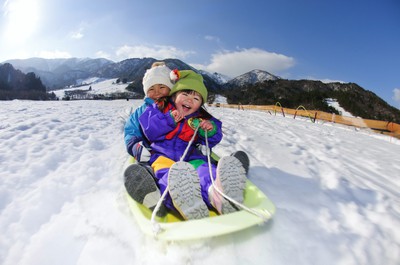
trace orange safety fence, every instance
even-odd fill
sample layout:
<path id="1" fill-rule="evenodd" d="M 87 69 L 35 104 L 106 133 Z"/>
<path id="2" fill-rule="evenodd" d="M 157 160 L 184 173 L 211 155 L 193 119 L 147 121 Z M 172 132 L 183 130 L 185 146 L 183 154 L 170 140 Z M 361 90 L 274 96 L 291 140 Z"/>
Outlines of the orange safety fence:
<path id="1" fill-rule="evenodd" d="M 278 101 L 278 103 L 274 105 L 247 105 L 225 104 L 219 103 L 215 104 L 211 104 L 218 107 L 231 108 L 235 108 L 245 110 L 256 110 L 265 111 L 275 115 L 280 112 L 284 116 L 286 114 L 293 115 L 295 119 L 297 115 L 298 116 L 309 117 L 311 121 L 315 122 L 315 120 L 322 120 L 335 123 L 362 128 L 369 128 L 380 133 L 390 135 L 400 139 L 400 124 L 385 121 L 366 119 L 351 117 L 343 116 L 325 112 L 316 110 L 307 110 L 302 106 L 300 106 L 296 109 L 283 108 Z"/>

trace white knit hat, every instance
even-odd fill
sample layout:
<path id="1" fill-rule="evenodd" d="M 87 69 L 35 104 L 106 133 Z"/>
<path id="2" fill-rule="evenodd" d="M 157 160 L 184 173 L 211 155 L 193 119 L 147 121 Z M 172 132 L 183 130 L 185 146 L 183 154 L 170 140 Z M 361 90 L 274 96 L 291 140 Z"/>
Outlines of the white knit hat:
<path id="1" fill-rule="evenodd" d="M 171 69 L 164 65 L 160 65 L 160 66 L 153 67 L 147 70 L 143 78 L 143 89 L 146 96 L 150 87 L 156 84 L 161 84 L 165 85 L 171 89 L 174 85 L 170 79 L 170 75 Z"/>

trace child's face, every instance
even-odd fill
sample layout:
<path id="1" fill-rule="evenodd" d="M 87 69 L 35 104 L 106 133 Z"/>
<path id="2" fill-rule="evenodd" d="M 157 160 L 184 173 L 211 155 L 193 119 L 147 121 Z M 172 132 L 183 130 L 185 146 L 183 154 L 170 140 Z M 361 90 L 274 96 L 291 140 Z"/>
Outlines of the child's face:
<path id="1" fill-rule="evenodd" d="M 157 100 L 161 98 L 169 95 L 170 89 L 168 86 L 161 84 L 156 84 L 152 86 L 151 86 L 147 92 L 147 96 L 152 99 L 155 100 Z"/>
<path id="2" fill-rule="evenodd" d="M 200 94 L 194 91 L 188 92 L 184 91 L 180 91 L 176 93 L 175 102 L 175 106 L 178 111 L 184 116 L 190 115 L 191 114 L 198 110 L 202 104 L 202 98 Z"/>

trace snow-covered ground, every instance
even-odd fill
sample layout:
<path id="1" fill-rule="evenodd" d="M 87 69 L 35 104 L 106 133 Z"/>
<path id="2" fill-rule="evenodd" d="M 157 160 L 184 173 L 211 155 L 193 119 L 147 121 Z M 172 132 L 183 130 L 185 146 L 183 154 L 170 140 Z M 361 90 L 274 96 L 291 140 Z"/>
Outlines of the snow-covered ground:
<path id="1" fill-rule="evenodd" d="M 326 100 L 327 104 L 337 110 L 341 116 L 350 117 L 354 117 L 351 113 L 347 111 L 343 108 L 341 107 L 339 103 L 336 99 L 329 98 L 327 99 Z"/>
<path id="2" fill-rule="evenodd" d="M 122 173 L 129 162 L 123 141 L 123 124 L 120 114 L 141 104 L 141 100 L 133 101 L 62 101 L 44 102 L 22 101 L 2 101 L 0 111 L 0 265 L 61 265 L 80 264 L 84 265 L 137 264 L 285 264 L 307 265 L 314 264 L 356 264 L 397 265 L 400 261 L 400 140 L 366 131 L 324 122 L 311 123 L 309 119 L 284 117 L 263 112 L 218 108 L 209 108 L 211 113 L 223 121 L 224 139 L 215 150 L 219 155 L 227 155 L 236 150 L 244 150 L 249 154 L 251 162 L 249 178 L 276 203 L 277 213 L 269 223 L 222 237 L 183 243 L 178 242 L 164 243 L 143 235 L 128 209 L 123 183 Z"/>
<path id="3" fill-rule="evenodd" d="M 227 104 L 227 100 L 226 97 L 222 96 L 217 94 L 213 103 L 218 103 Z"/>
<path id="4" fill-rule="evenodd" d="M 105 79 L 93 77 L 94 78 L 89 78 L 85 80 L 80 80 L 79 84 L 83 84 L 81 86 L 62 89 L 53 91 L 59 99 L 61 99 L 65 96 L 64 91 L 82 90 L 86 91 L 90 88 L 91 90 L 87 93 L 92 94 L 102 94 L 122 92 L 127 92 L 125 88 L 129 85 L 126 82 L 125 84 L 121 82 L 117 83 L 117 78 L 111 79 Z"/>

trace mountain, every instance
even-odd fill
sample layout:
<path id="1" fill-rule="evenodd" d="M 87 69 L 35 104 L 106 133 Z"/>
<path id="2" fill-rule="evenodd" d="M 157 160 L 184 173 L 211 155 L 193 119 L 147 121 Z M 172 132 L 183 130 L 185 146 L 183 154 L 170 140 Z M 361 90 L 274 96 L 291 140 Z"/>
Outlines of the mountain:
<path id="1" fill-rule="evenodd" d="M 228 81 L 224 84 L 224 88 L 226 88 L 241 87 L 245 85 L 254 84 L 270 80 L 276 80 L 280 79 L 280 78 L 268 72 L 260 70 L 253 70 L 249 72 L 248 72 Z"/>
<path id="2" fill-rule="evenodd" d="M 253 70 L 231 79 L 218 73 L 211 73 L 196 69 L 178 59 L 169 59 L 163 60 L 169 68 L 174 69 L 186 70 L 191 69 L 203 75 L 204 82 L 210 93 L 209 101 L 213 102 L 216 95 L 220 94 L 226 96 L 228 103 L 241 104 L 269 105 L 280 102 L 283 107 L 296 108 L 301 105 L 307 108 L 331 112 L 338 112 L 325 102 L 325 98 L 335 98 L 341 106 L 354 115 L 369 119 L 376 119 L 400 122 L 400 110 L 390 106 L 375 94 L 353 83 L 324 83 L 313 80 L 286 80 L 262 70 Z M 143 75 L 157 59 L 151 58 L 132 58 L 117 62 L 104 59 L 75 58 L 65 59 L 52 59 L 33 58 L 21 60 L 8 60 L 14 67 L 25 73 L 34 72 L 50 90 L 60 89 L 69 86 L 78 86 L 90 78 L 117 79 L 123 80 L 123 83 L 129 82 L 127 90 L 135 93 L 139 97 L 143 96 L 142 81 Z"/>
<path id="3" fill-rule="evenodd" d="M 366 90 L 354 83 L 324 83 L 320 81 L 310 80 L 288 80 L 279 78 L 274 80 L 266 80 L 262 82 L 251 83 L 250 81 L 244 83 L 240 86 L 235 86 L 228 89 L 224 90 L 224 94 L 227 98 L 227 102 L 231 104 L 236 104 L 269 105 L 273 105 L 279 102 L 282 106 L 295 109 L 300 106 L 304 106 L 307 110 L 319 110 L 332 113 L 340 114 L 326 103 L 327 98 L 335 98 L 343 108 L 354 116 L 358 116 L 367 119 L 384 120 L 389 121 L 400 122 L 400 110 L 393 107 L 388 104 L 374 93 Z"/>
<path id="4" fill-rule="evenodd" d="M 5 61 L 25 73 L 33 72 L 40 77 L 43 83 L 47 86 L 48 90 L 56 90 L 68 86 L 73 86 L 80 85 L 83 80 L 93 77 L 103 78 L 107 79 L 114 78 L 124 79 L 131 82 L 130 90 L 139 92 L 142 91 L 142 79 L 145 71 L 151 67 L 152 63 L 157 60 L 153 58 L 131 58 L 119 62 L 115 62 L 105 59 L 75 58 L 63 59 L 54 59 L 31 58 L 27 59 L 18 59 Z M 233 79 L 218 73 L 210 73 L 206 71 L 196 69 L 178 59 L 166 59 L 165 62 L 170 69 L 193 70 L 199 73 L 203 76 L 205 84 L 212 93 L 221 90 L 222 86 L 240 86 L 244 84 L 261 82 L 265 80 L 275 80 L 277 77 L 267 72 L 259 70 L 254 70 Z"/>
<path id="5" fill-rule="evenodd" d="M 11 64 L 7 63 L 0 65 L 0 100 L 25 99 L 31 99 L 40 100 L 53 99 L 55 95 L 51 95 L 46 92 L 46 88 L 41 82 L 40 78 L 36 77 L 35 73 L 31 72 L 25 74 L 20 71 L 15 69 Z"/>
<path id="6" fill-rule="evenodd" d="M 113 63 L 112 61 L 100 58 L 99 59 L 81 58 L 55 59 L 31 58 L 27 59 L 21 59 L 9 60 L 4 63 L 11 63 L 15 68 L 20 70 L 25 73 L 33 72 L 40 77 L 44 85 L 50 90 L 58 89 L 70 85 L 75 85 L 77 80 L 92 77 L 96 74 L 98 70 L 108 65 Z"/>
<path id="7" fill-rule="evenodd" d="M 202 70 L 198 70 L 199 73 L 203 75 L 203 77 L 206 76 L 214 80 L 218 85 L 222 85 L 226 83 L 231 80 L 233 79 L 229 77 L 216 72 L 212 73 Z"/>
<path id="8" fill-rule="evenodd" d="M 113 78 L 118 77 L 123 79 L 127 79 L 130 83 L 127 89 L 130 91 L 138 93 L 143 93 L 142 79 L 147 69 L 149 69 L 153 63 L 158 60 L 152 58 L 130 58 L 132 59 L 127 59 L 120 62 L 111 64 L 98 70 L 96 74 L 104 78 Z M 194 68 L 178 59 L 167 59 L 163 60 L 170 69 L 188 70 L 192 70 L 199 73 L 203 76 L 205 84 L 209 90 L 209 91 L 214 92 L 220 90 L 220 85 L 209 75 L 204 74 L 204 71 L 202 72 Z"/>
<path id="9" fill-rule="evenodd" d="M 23 59 L 9 60 L 4 63 L 11 63 L 15 68 L 20 70 L 25 73 L 29 72 L 33 72 L 40 77 L 49 90 L 55 90 L 70 86 L 80 85 L 82 80 L 93 77 L 104 78 L 116 78 L 125 79 L 131 82 L 132 89 L 142 92 L 142 79 L 145 71 L 151 67 L 152 63 L 157 60 L 153 58 L 134 58 L 128 59 L 118 62 L 114 62 L 104 59 L 92 59 L 86 58 L 82 59 L 78 58 L 60 59 L 29 58 L 31 59 Z M 168 67 L 172 69 L 189 70 L 200 71 L 177 59 L 166 59 L 165 62 Z M 212 91 L 216 91 L 221 87 L 210 75 L 203 75 L 206 86 Z"/>
<path id="10" fill-rule="evenodd" d="M 101 76 L 107 78 L 112 78 L 119 77 L 123 79 L 127 79 L 130 83 L 128 90 L 139 93 L 143 93 L 142 79 L 147 69 L 149 69 L 153 63 L 158 60 L 151 58 L 130 58 L 132 59 L 127 59 L 120 62 L 114 63 L 107 66 L 97 71 L 98 76 Z M 176 68 L 181 70 L 186 69 L 196 70 L 178 59 L 167 59 L 163 60 L 170 69 L 174 69 Z"/>
<path id="11" fill-rule="evenodd" d="M 99 58 L 97 59 L 83 58 L 49 59 L 39 58 L 30 58 L 26 59 L 15 59 L 6 61 L 5 63 L 10 63 L 16 68 L 20 69 L 21 71 L 25 71 L 34 69 L 39 71 L 60 73 L 72 69 L 91 72 L 95 71 L 99 68 L 111 63 L 113 62 L 107 59 Z"/>

